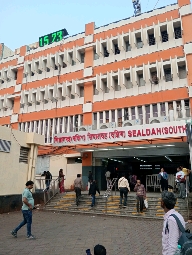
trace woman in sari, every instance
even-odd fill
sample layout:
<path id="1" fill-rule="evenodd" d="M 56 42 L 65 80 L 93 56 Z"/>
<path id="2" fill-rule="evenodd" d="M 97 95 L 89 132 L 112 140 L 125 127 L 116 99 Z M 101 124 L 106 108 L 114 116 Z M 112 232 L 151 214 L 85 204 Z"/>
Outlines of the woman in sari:
<path id="1" fill-rule="evenodd" d="M 60 169 L 59 172 L 59 185 L 60 193 L 64 193 L 65 192 L 64 185 L 64 177 L 65 175 L 63 173 L 63 169 Z"/>

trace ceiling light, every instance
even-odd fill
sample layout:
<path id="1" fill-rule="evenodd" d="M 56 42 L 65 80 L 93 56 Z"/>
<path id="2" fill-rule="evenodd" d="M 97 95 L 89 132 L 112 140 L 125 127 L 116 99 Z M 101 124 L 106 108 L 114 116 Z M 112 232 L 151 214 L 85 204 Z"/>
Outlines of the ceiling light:
<path id="1" fill-rule="evenodd" d="M 90 152 L 95 150 L 87 150 L 84 152 Z"/>
<path id="2" fill-rule="evenodd" d="M 107 149 L 98 149 L 101 150 L 109 150 Z"/>
<path id="3" fill-rule="evenodd" d="M 147 147 L 133 147 L 139 149 L 143 149 Z"/>
<path id="4" fill-rule="evenodd" d="M 172 145 L 168 144 L 170 145 L 164 145 L 162 146 L 172 147 L 176 145 Z"/>
<path id="5" fill-rule="evenodd" d="M 166 156 L 164 157 L 171 162 L 172 162 L 172 159 L 170 157 Z"/>

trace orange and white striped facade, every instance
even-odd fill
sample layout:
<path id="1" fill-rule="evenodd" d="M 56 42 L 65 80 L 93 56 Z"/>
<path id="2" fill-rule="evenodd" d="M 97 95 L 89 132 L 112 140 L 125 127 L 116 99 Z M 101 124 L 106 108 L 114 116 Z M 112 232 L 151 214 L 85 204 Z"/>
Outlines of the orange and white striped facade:
<path id="1" fill-rule="evenodd" d="M 181 121 L 182 125 L 186 119 L 191 117 L 192 101 L 192 35 L 191 31 L 192 15 L 190 0 L 178 0 L 178 4 L 168 6 L 104 26 L 96 28 L 94 23 L 86 24 L 84 33 L 69 37 L 62 41 L 40 48 L 36 42 L 33 47 L 24 46 L 16 50 L 14 55 L 0 60 L 0 125 L 6 125 L 25 132 L 35 132 L 45 135 L 45 142 L 49 144 L 54 142 L 54 135 L 61 133 L 74 133 L 82 131 L 99 130 L 105 128 L 112 128 L 143 125 L 152 125 L 156 123 L 175 123 Z M 132 139 L 131 144 L 138 142 Z M 105 143 L 101 143 L 102 147 L 106 147 Z"/>

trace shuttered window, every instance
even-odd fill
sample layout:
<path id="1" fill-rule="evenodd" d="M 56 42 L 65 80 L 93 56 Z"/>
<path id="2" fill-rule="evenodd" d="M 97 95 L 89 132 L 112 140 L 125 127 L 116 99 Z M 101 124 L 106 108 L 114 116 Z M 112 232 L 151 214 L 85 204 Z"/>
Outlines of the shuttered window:
<path id="1" fill-rule="evenodd" d="M 23 163 L 28 164 L 28 158 L 29 148 L 24 147 L 20 147 L 20 152 L 19 163 Z"/>

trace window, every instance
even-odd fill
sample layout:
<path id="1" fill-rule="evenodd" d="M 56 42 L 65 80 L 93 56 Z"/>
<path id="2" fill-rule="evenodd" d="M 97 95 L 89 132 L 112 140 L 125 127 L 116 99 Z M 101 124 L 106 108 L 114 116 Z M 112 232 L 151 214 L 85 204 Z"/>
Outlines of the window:
<path id="1" fill-rule="evenodd" d="M 183 79 L 187 78 L 187 76 L 186 65 L 184 64 L 185 65 L 178 66 L 179 75 L 179 79 Z"/>
<path id="2" fill-rule="evenodd" d="M 143 43 L 140 36 L 137 37 L 136 35 L 136 45 L 138 49 L 143 47 Z"/>
<path id="3" fill-rule="evenodd" d="M 141 120 L 141 124 L 143 121 L 143 117 L 142 106 L 140 106 L 138 107 L 138 111 L 139 119 Z"/>
<path id="4" fill-rule="evenodd" d="M 28 158 L 29 148 L 24 147 L 20 147 L 20 150 L 19 163 L 23 163 L 28 164 Z"/>
<path id="5" fill-rule="evenodd" d="M 151 70 L 151 83 L 157 85 L 159 82 L 159 78 L 157 76 L 157 71 L 155 71 Z"/>
<path id="6" fill-rule="evenodd" d="M 57 134 L 57 130 L 58 122 L 58 118 L 56 118 L 55 121 L 55 127 L 54 134 Z"/>
<path id="7" fill-rule="evenodd" d="M 155 39 L 154 34 L 148 34 L 149 46 L 155 45 L 156 41 L 155 43 Z"/>
<path id="8" fill-rule="evenodd" d="M 99 115 L 100 119 L 100 123 L 103 123 L 103 112 L 100 112 Z"/>
<path id="9" fill-rule="evenodd" d="M 61 134 L 63 131 L 62 129 L 63 125 L 63 118 L 60 118 L 60 130 L 59 128 L 60 132 Z"/>
<path id="10" fill-rule="evenodd" d="M 109 88 L 107 86 L 107 81 L 103 81 L 102 79 L 103 85 L 103 92 L 105 93 L 109 93 Z"/>
<path id="11" fill-rule="evenodd" d="M 158 115 L 157 104 L 154 104 L 153 107 L 153 117 L 158 117 Z"/>
<path id="12" fill-rule="evenodd" d="M 149 124 L 150 112 L 150 105 L 146 105 L 145 107 L 146 115 L 146 124 Z"/>
<path id="13" fill-rule="evenodd" d="M 126 52 L 131 51 L 131 46 L 129 42 L 130 41 L 126 41 Z"/>
<path id="14" fill-rule="evenodd" d="M 161 109 L 161 116 L 166 116 L 165 105 L 165 103 L 161 103 L 160 105 Z"/>
<path id="15" fill-rule="evenodd" d="M 164 73 L 165 81 L 167 82 L 172 81 L 172 77 L 170 65 L 168 66 L 164 66 Z"/>
<path id="16" fill-rule="evenodd" d="M 108 52 L 106 47 L 104 47 L 104 57 L 108 57 L 109 56 L 109 52 Z"/>
<path id="17" fill-rule="evenodd" d="M 114 44 L 115 51 L 115 55 L 120 54 L 120 50 L 119 49 L 118 44 Z"/>
<path id="18" fill-rule="evenodd" d="M 65 117 L 65 121 L 64 132 L 67 133 L 68 123 L 68 117 Z"/>
<path id="19" fill-rule="evenodd" d="M 168 37 L 167 28 L 168 27 L 164 26 L 162 27 L 161 28 L 161 32 L 162 42 L 167 42 L 168 41 Z"/>
<path id="20" fill-rule="evenodd" d="M 141 86 L 145 86 L 145 82 L 143 78 L 143 73 L 139 73 L 137 74 L 138 78 L 138 86 L 141 87 Z"/>
<path id="21" fill-rule="evenodd" d="M 98 95 L 99 93 L 99 92 L 96 88 L 96 84 L 94 84 L 93 87 L 93 93 L 94 95 Z"/>
<path id="22" fill-rule="evenodd" d="M 130 74 L 125 74 L 125 85 L 126 89 L 129 89 L 133 87 L 133 85 L 130 79 Z"/>
<path id="23" fill-rule="evenodd" d="M 73 120 L 73 116 L 70 116 L 70 132 L 73 132 L 74 131 L 74 127 L 73 124 L 74 126 Z"/>
<path id="24" fill-rule="evenodd" d="M 80 88 L 80 97 L 84 97 L 84 87 L 82 85 Z"/>
<path id="25" fill-rule="evenodd" d="M 128 108 L 124 108 L 124 120 L 129 120 L 129 117 Z"/>
<path id="26" fill-rule="evenodd" d="M 132 107 L 131 110 L 132 119 L 133 121 L 136 117 L 135 116 L 135 107 Z"/>
<path id="27" fill-rule="evenodd" d="M 190 111 L 190 109 L 189 100 L 187 99 L 188 100 L 184 100 L 185 104 L 186 116 L 186 117 L 190 117 L 191 116 Z"/>
<path id="28" fill-rule="evenodd" d="M 120 91 L 121 90 L 121 86 L 119 85 L 118 84 L 118 78 L 114 78 L 114 85 L 115 91 Z"/>
<path id="29" fill-rule="evenodd" d="M 109 123 L 109 111 L 106 111 L 106 123 Z"/>
<path id="30" fill-rule="evenodd" d="M 176 39 L 182 38 L 181 23 L 182 22 L 178 21 L 173 24 L 174 28 L 174 32 L 175 38 Z"/>
<path id="31" fill-rule="evenodd" d="M 112 122 L 115 122 L 115 110 L 113 110 L 111 111 L 112 117 Z"/>
<path id="32" fill-rule="evenodd" d="M 81 63 L 84 63 L 85 53 L 80 53 L 80 59 Z"/>
<path id="33" fill-rule="evenodd" d="M 100 59 L 99 58 L 99 56 L 96 52 L 96 50 L 94 50 L 94 60 Z"/>
<path id="34" fill-rule="evenodd" d="M 117 112 L 118 116 L 118 127 L 122 127 L 122 110 L 120 109 L 119 108 Z"/>

